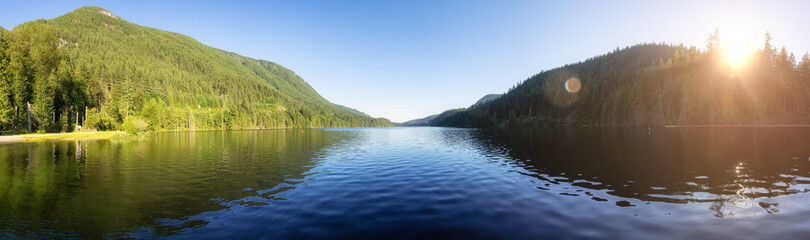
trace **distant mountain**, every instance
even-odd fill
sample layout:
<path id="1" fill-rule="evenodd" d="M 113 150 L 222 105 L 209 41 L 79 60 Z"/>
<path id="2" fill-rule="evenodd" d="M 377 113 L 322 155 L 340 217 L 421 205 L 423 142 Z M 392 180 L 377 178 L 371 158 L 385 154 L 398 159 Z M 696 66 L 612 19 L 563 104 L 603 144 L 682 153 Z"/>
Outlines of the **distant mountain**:
<path id="1" fill-rule="evenodd" d="M 24 130 L 27 103 L 31 103 L 35 129 L 50 131 L 70 130 L 75 123 L 101 129 L 123 129 L 128 118 L 136 123 L 146 123 L 149 129 L 230 129 L 386 126 L 393 125 L 386 119 L 376 119 L 356 110 L 331 103 L 318 94 L 307 82 L 290 70 L 270 61 L 254 59 L 207 46 L 185 35 L 137 25 L 129 22 L 104 9 L 96 7 L 83 7 L 51 20 L 38 20 L 18 25 L 9 32 L 0 29 L 0 73 L 4 74 L 0 89 L 0 129 L 16 128 Z"/>
<path id="2" fill-rule="evenodd" d="M 440 122 L 458 112 L 467 111 L 463 107 L 458 109 L 453 109 L 445 111 L 439 114 L 431 115 L 427 117 L 418 119 L 410 120 L 405 122 L 400 125 L 403 126 L 437 126 Z M 503 94 L 488 94 L 483 97 L 476 102 L 470 107 L 474 107 L 493 100 L 501 96 Z"/>
<path id="3" fill-rule="evenodd" d="M 456 115 L 456 114 L 467 111 L 467 109 L 463 108 L 459 108 L 457 109 L 452 109 L 444 111 L 429 122 L 429 126 L 439 126 L 440 124 L 441 123 L 446 121 L 446 119 Z"/>
<path id="4" fill-rule="evenodd" d="M 434 115 L 428 116 L 424 118 L 416 119 L 407 121 L 401 124 L 403 126 L 429 126 L 431 121 L 435 120 L 439 115 L 440 114 L 436 114 Z"/>
<path id="5" fill-rule="evenodd" d="M 489 94 L 487 95 L 486 95 L 477 101 L 477 102 L 470 106 L 470 108 L 481 105 L 485 103 L 489 102 L 503 95 L 504 94 Z"/>

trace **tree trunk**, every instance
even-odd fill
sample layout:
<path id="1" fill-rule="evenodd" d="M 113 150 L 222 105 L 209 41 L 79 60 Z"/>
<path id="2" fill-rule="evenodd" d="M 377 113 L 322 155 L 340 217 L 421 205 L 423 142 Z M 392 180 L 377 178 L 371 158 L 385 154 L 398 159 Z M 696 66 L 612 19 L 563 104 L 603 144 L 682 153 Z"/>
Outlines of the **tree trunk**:
<path id="1" fill-rule="evenodd" d="M 18 117 L 18 106 L 15 105 L 14 108 L 14 118 L 12 124 L 12 129 L 16 129 L 15 130 L 17 129 L 16 123 L 17 125 Z"/>
<path id="2" fill-rule="evenodd" d="M 30 107 L 30 103 L 28 102 L 26 102 L 27 120 L 27 131 L 30 132 L 31 132 L 31 118 Z"/>

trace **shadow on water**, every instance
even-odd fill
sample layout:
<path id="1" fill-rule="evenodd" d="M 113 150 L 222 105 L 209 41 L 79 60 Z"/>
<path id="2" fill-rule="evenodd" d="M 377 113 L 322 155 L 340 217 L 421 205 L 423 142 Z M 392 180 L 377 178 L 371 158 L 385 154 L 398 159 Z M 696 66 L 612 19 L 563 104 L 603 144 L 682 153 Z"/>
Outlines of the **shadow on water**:
<path id="1" fill-rule="evenodd" d="M 810 128 L 661 128 L 652 130 L 623 128 L 557 128 L 553 129 L 511 130 L 483 130 L 473 135 L 486 156 L 508 156 L 513 163 L 527 170 L 524 174 L 540 180 L 539 190 L 560 191 L 560 195 L 581 195 L 563 191 L 558 186 L 562 183 L 587 189 L 605 191 L 610 195 L 638 200 L 673 203 L 712 202 L 711 210 L 716 212 L 715 216 L 722 217 L 726 214 L 722 210 L 724 204 L 740 201 L 758 201 L 758 205 L 770 213 L 778 212 L 778 204 L 769 199 L 781 195 L 806 192 L 810 189 Z M 633 206 L 627 201 L 617 201 L 616 205 L 623 207 Z M 594 201 L 608 201 L 603 198 L 592 196 Z"/>
<path id="2" fill-rule="evenodd" d="M 145 237 L 171 235 L 182 229 L 193 228 L 208 224 L 205 220 L 187 221 L 186 216 L 224 209 L 233 204 L 265 204 L 261 202 L 235 201 L 250 196 L 277 200 L 280 193 L 293 188 L 307 178 L 307 173 L 318 161 L 318 152 L 323 148 L 341 141 L 347 134 L 337 134 L 314 130 L 281 130 L 277 131 L 205 132 L 172 132 L 159 134 L 152 138 L 131 142 L 87 141 L 62 141 L 0 145 L 0 238 L 79 237 L 96 238 L 129 236 L 133 228 Z"/>

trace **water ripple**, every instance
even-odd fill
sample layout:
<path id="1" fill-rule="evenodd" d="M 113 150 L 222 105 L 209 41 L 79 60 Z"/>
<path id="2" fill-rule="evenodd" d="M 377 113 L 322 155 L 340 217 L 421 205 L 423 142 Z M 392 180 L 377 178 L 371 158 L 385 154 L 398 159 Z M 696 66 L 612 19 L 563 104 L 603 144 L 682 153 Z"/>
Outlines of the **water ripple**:
<path id="1" fill-rule="evenodd" d="M 806 231 L 810 182 L 810 162 L 799 156 L 809 156 L 810 134 L 803 130 L 666 130 L 653 135 L 631 129 L 548 129 L 513 131 L 435 128 L 336 129 L 332 130 L 164 133 L 142 141 L 117 143 L 103 141 L 11 144 L 0 146 L 0 206 L 0 238 L 215 238 L 244 239 L 381 238 L 390 239 L 445 238 L 461 239 L 592 238 L 650 239 L 655 238 L 797 238 L 810 233 Z"/>

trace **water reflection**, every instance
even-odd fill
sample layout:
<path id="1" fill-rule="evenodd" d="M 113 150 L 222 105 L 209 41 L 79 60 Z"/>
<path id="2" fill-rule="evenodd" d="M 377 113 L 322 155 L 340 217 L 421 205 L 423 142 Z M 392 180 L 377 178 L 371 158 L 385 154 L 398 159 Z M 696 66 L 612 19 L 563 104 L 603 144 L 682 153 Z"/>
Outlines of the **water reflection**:
<path id="1" fill-rule="evenodd" d="M 555 238 L 712 238 L 734 233 L 734 237 L 771 238 L 798 238 L 806 235 L 807 193 L 810 172 L 810 129 L 659 129 L 649 132 L 645 129 L 561 128 L 513 131 L 436 128 L 377 128 L 363 129 L 217 132 L 169 132 L 136 142 L 65 141 L 0 145 L 0 238 L 170 238 L 189 239 L 212 238 L 342 239 L 393 238 L 532 239 Z"/>
<path id="2" fill-rule="evenodd" d="M 617 197 L 668 203 L 714 202 L 710 208 L 717 217 L 733 215 L 734 211 L 724 211 L 724 206 L 733 205 L 756 204 L 768 213 L 779 212 L 779 204 L 768 199 L 781 195 L 806 192 L 810 189 L 810 128 L 775 128 L 657 129 L 650 131 L 645 129 L 609 128 L 559 128 L 553 129 L 481 131 L 475 135 L 481 151 L 491 157 L 507 155 L 516 165 L 526 170 L 522 173 L 540 180 L 539 189 L 559 192 L 563 195 L 585 195 L 597 201 L 607 201 L 603 197 L 592 196 L 590 190 L 598 190 Z M 622 207 L 633 206 L 629 201 L 619 200 L 615 204 Z M 580 188 L 578 193 L 565 186 L 574 186 Z"/>
<path id="3" fill-rule="evenodd" d="M 326 146 L 340 142 L 341 134 L 324 134 L 320 131 L 296 131 L 217 132 L 185 132 L 163 133 L 151 138 L 133 142 L 83 141 L 62 141 L 0 145 L 0 234 L 0 238 L 34 237 L 72 237 L 95 238 L 129 236 L 131 229 L 138 229 L 146 236 L 167 236 L 181 229 L 205 225 L 206 221 L 186 221 L 187 216 L 226 208 L 231 204 L 258 204 L 242 200 L 251 195 L 275 200 L 277 194 L 294 187 L 307 177 L 305 173 L 316 164 L 318 151 Z"/>

